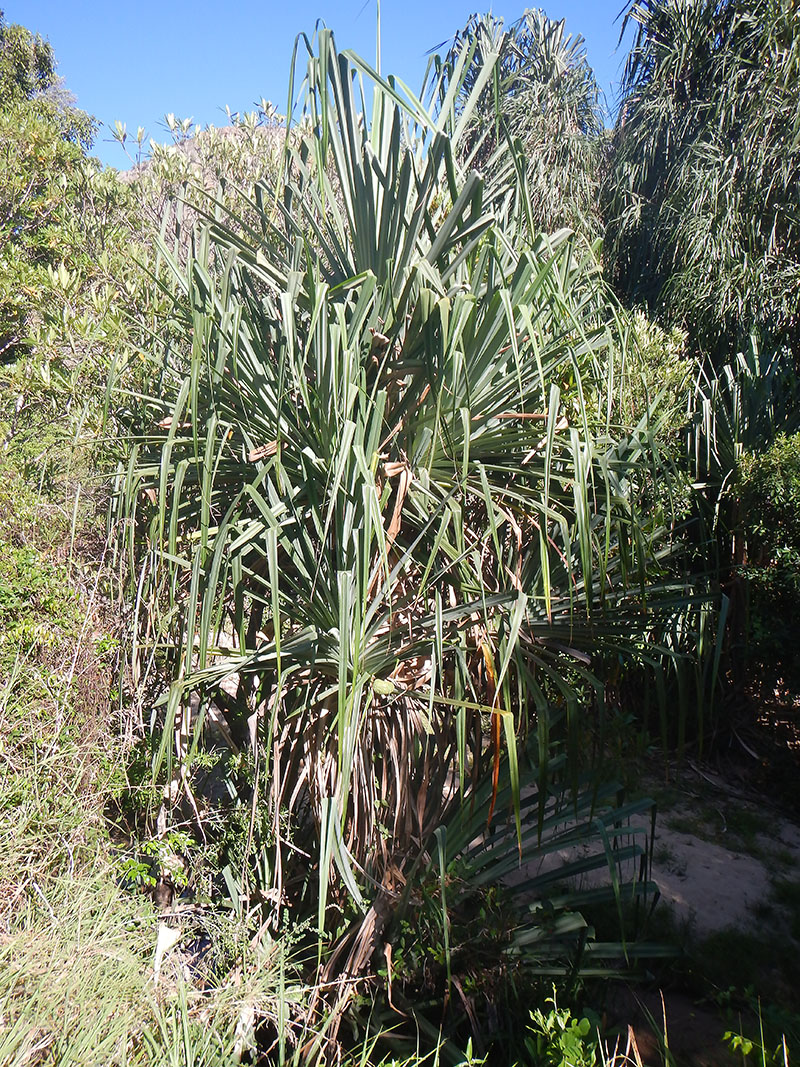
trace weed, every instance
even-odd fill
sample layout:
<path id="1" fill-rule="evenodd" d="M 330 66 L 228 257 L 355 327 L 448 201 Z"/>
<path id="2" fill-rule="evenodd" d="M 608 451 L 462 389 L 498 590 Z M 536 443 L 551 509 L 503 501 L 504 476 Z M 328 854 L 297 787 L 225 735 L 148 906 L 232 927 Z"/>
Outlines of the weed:
<path id="1" fill-rule="evenodd" d="M 585 1015 L 575 1018 L 569 1008 L 559 1008 L 555 986 L 552 995 L 545 1003 L 551 1006 L 550 1010 L 544 1011 L 537 1009 L 531 1013 L 531 1022 L 528 1027 L 529 1035 L 524 1041 L 532 1063 L 544 1067 L 593 1067 L 598 1062 L 599 1050 L 599 1019 Z"/>
<path id="2" fill-rule="evenodd" d="M 170 830 L 162 838 L 152 838 L 142 843 L 133 855 L 121 857 L 116 863 L 122 885 L 129 888 L 154 888 L 159 881 L 167 881 L 177 890 L 185 889 L 188 884 L 188 875 L 187 866 L 184 856 L 192 849 L 194 842 L 186 831 Z"/>
<path id="3" fill-rule="evenodd" d="M 729 987 L 731 976 L 735 974 L 739 989 L 750 987 L 775 1003 L 778 1008 L 794 1006 L 794 993 L 800 986 L 800 963 L 795 942 L 787 935 L 783 925 L 776 924 L 771 930 L 754 932 L 734 928 L 730 928 L 713 933 L 696 946 L 692 954 L 697 971 L 698 994 L 706 995 L 713 989 L 724 990 Z"/>
<path id="4" fill-rule="evenodd" d="M 724 1040 L 734 1052 L 738 1054 L 745 1065 L 751 1063 L 767 1067 L 788 1067 L 790 1062 L 789 1047 L 796 1047 L 800 1039 L 800 1016 L 795 1012 L 786 1012 L 756 997 L 752 990 L 747 990 L 743 1003 L 736 1014 L 736 1021 L 724 1035 Z M 732 998 L 730 990 L 724 1002 L 728 1008 Z"/>
<path id="5" fill-rule="evenodd" d="M 787 912 L 792 937 L 800 943 L 800 884 L 794 879 L 781 878 L 773 881 L 773 895 L 778 904 Z"/>
<path id="6" fill-rule="evenodd" d="M 793 868 L 797 866 L 798 861 L 796 856 L 790 849 L 784 848 L 778 848 L 773 852 L 772 857 L 776 865 L 785 868 Z"/>
<path id="7" fill-rule="evenodd" d="M 654 863 L 660 866 L 669 867 L 676 862 L 676 855 L 673 849 L 669 845 L 663 844 L 658 844 L 654 850 Z"/>
<path id="8" fill-rule="evenodd" d="M 685 877 L 687 868 L 686 861 L 681 861 L 673 848 L 669 845 L 663 842 L 656 845 L 654 851 L 653 860 L 655 867 L 660 867 L 674 874 L 679 877 Z"/>

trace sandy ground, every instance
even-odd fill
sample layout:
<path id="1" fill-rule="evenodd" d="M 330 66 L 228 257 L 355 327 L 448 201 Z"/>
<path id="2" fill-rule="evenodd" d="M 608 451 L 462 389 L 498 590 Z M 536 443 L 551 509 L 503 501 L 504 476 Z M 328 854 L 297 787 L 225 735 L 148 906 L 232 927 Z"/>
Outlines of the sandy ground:
<path id="1" fill-rule="evenodd" d="M 706 769 L 688 770 L 679 783 L 667 787 L 651 781 L 648 791 L 658 805 L 653 853 L 652 879 L 660 890 L 661 900 L 671 908 L 677 926 L 690 929 L 693 938 L 700 940 L 724 928 L 755 928 L 764 921 L 763 910 L 772 895 L 775 877 L 800 877 L 800 829 L 756 796 L 740 792 Z M 517 887 L 534 877 L 596 852 L 598 845 L 558 850 L 506 877 L 505 883 Z M 584 888 L 607 883 L 608 869 L 602 864 L 597 870 L 580 878 L 577 885 Z M 633 869 L 622 872 L 625 877 L 633 877 Z"/>
<path id="2" fill-rule="evenodd" d="M 677 920 L 691 922 L 700 937 L 728 927 L 755 927 L 760 920 L 754 910 L 771 895 L 771 879 L 766 860 L 670 828 L 666 819 L 656 828 L 656 851 L 653 867 L 653 877 L 665 901 L 671 905 Z M 794 854 L 800 865 L 800 830 L 786 823 L 779 834 L 782 845 Z M 755 839 L 767 855 L 775 841 L 763 837 Z"/>
<path id="3" fill-rule="evenodd" d="M 734 929 L 768 939 L 775 937 L 775 879 L 800 880 L 800 827 L 781 815 L 766 799 L 736 788 L 704 767 L 689 767 L 676 787 L 652 789 L 653 795 L 660 801 L 655 834 L 652 876 L 678 927 L 686 929 L 692 942 L 700 942 L 720 931 Z M 735 1067 L 743 1062 L 728 1048 L 722 1036 L 731 1024 L 711 1002 L 696 999 L 673 989 L 662 996 L 661 991 L 641 991 L 622 986 L 612 996 L 608 1005 L 622 1023 L 632 1024 L 644 1063 L 652 1066 L 666 1062 L 651 1021 L 668 1028 L 670 1049 L 678 1063 L 692 1067 Z"/>
<path id="4" fill-rule="evenodd" d="M 705 771 L 697 773 L 694 784 L 700 787 L 660 812 L 657 819 L 653 866 L 653 877 L 665 901 L 671 906 L 677 922 L 691 924 L 694 933 L 700 938 L 729 927 L 756 929 L 763 920 L 757 911 L 771 896 L 773 879 L 778 874 L 797 876 L 800 869 L 800 828 L 757 799 L 730 790 L 723 781 Z M 750 832 L 744 835 L 736 832 L 736 825 L 744 821 Z"/>

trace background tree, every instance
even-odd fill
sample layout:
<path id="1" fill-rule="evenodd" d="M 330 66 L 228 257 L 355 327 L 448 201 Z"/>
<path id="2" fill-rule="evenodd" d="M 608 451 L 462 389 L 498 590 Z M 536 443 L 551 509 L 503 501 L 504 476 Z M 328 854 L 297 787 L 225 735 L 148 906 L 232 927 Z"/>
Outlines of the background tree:
<path id="1" fill-rule="evenodd" d="M 38 292 L 47 277 L 47 268 L 78 254 L 84 240 L 69 227 L 71 189 L 80 180 L 85 148 L 91 143 L 94 126 L 89 116 L 73 107 L 59 87 L 52 47 L 20 25 L 7 25 L 0 11 L 0 157 L 3 177 L 0 188 L 0 350 L 7 360 L 29 334 L 31 311 L 36 307 Z"/>
<path id="2" fill-rule="evenodd" d="M 525 172 L 526 204 L 532 229 L 549 233 L 567 225 L 593 237 L 600 233 L 598 202 L 600 168 L 605 143 L 597 82 L 588 63 L 582 37 L 566 34 L 564 21 L 550 20 L 542 10 L 528 10 L 505 31 L 502 20 L 489 14 L 473 16 L 453 40 L 445 65 L 451 68 L 464 53 L 470 57 L 465 83 L 468 90 L 485 66 L 485 55 L 496 51 L 500 56 L 490 83 L 485 86 L 461 151 L 464 163 L 492 173 L 511 166 L 503 144 L 509 137 L 518 143 Z M 519 182 L 509 174 L 506 189 L 520 190 Z"/>
<path id="3" fill-rule="evenodd" d="M 19 25 L 7 25 L 4 12 L 0 9 L 0 100 L 4 109 L 16 103 L 29 100 L 36 94 L 45 92 L 56 85 L 55 60 L 51 46 L 41 38 Z"/>
<path id="4" fill-rule="evenodd" d="M 94 119 L 76 107 L 58 79 L 52 47 L 22 26 L 8 25 L 0 18 L 0 379 L 4 385 L 0 407 L 0 435 L 5 449 L 16 452 L 15 464 L 30 478 L 57 477 L 75 464 L 74 443 L 78 428 L 96 435 L 103 412 L 109 364 L 124 357 L 133 320 L 143 326 L 152 300 L 150 284 L 134 260 L 147 260 L 145 233 L 134 225 L 133 196 L 112 170 L 105 170 L 89 155 L 96 127 Z"/>
<path id="5" fill-rule="evenodd" d="M 630 5 L 625 22 L 637 25 L 636 37 L 626 65 L 621 102 L 603 200 L 607 224 L 605 251 L 608 273 L 622 296 L 631 303 L 643 303 L 667 325 L 682 327 L 696 366 L 694 389 L 688 399 L 687 467 L 698 490 L 694 495 L 698 570 L 714 576 L 718 589 L 728 598 L 727 649 L 730 712 L 752 722 L 748 691 L 747 547 L 754 540 L 742 534 L 743 502 L 737 498 L 740 485 L 748 484 L 750 511 L 770 511 L 767 499 L 756 505 L 754 495 L 765 482 L 741 481 L 752 456 L 768 452 L 777 434 L 797 431 L 800 258 L 800 218 L 796 209 L 800 192 L 800 15 L 792 0 L 641 0 Z M 761 553 L 759 567 L 771 566 Z"/>
<path id="6" fill-rule="evenodd" d="M 619 114 L 614 133 L 613 162 L 605 184 L 606 254 L 610 276 L 625 298 L 645 303 L 672 323 L 687 327 L 692 345 L 713 355 L 717 365 L 728 360 L 754 330 L 762 337 L 762 347 L 796 346 L 798 331 L 797 291 L 800 284 L 800 122 L 797 105 L 800 92 L 800 38 L 797 5 L 790 0 L 639 0 L 631 4 L 624 24 L 636 23 L 636 38 L 626 64 Z"/>

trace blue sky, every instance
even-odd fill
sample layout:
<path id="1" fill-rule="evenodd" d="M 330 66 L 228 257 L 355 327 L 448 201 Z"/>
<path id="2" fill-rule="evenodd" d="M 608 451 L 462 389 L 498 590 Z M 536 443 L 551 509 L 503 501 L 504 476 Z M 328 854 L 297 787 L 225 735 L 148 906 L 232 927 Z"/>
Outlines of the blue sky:
<path id="1" fill-rule="evenodd" d="M 131 131 L 142 125 L 157 140 L 165 140 L 164 114 L 193 118 L 200 125 L 226 124 L 225 106 L 244 112 L 264 96 L 284 112 L 293 40 L 301 30 L 310 35 L 318 18 L 334 30 L 339 49 L 353 48 L 370 60 L 375 56 L 376 0 L 234 0 L 228 3 L 208 0 L 138 0 L 0 0 L 8 22 L 19 22 L 48 39 L 55 49 L 60 74 L 82 108 L 108 126 L 120 119 Z M 425 68 L 427 51 L 452 36 L 474 10 L 486 10 L 475 0 L 381 0 L 383 72 L 396 74 L 418 89 Z M 627 48 L 618 46 L 622 0 L 552 0 L 543 4 L 550 18 L 566 19 L 567 32 L 585 37 L 588 57 L 611 106 Z M 94 152 L 105 162 L 124 168 L 129 164 L 105 127 L 99 134 Z M 509 22 L 520 16 L 525 8 L 503 0 L 492 9 Z"/>

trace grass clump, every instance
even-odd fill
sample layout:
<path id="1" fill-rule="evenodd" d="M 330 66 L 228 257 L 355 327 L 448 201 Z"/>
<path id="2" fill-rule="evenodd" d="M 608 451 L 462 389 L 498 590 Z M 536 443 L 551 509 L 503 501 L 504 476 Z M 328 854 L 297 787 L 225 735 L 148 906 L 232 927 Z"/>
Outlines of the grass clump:
<path id="1" fill-rule="evenodd" d="M 144 898 L 120 898 L 110 867 L 97 847 L 76 852 L 67 839 L 46 877 L 29 875 L 5 904 L 0 949 L 0 1002 L 3 1006 L 3 1027 L 0 1033 L 0 1061 L 7 1064 L 38 1063 L 66 1064 L 123 1063 L 141 1023 L 152 1009 L 147 996 L 146 963 L 153 937 L 154 917 Z"/>

